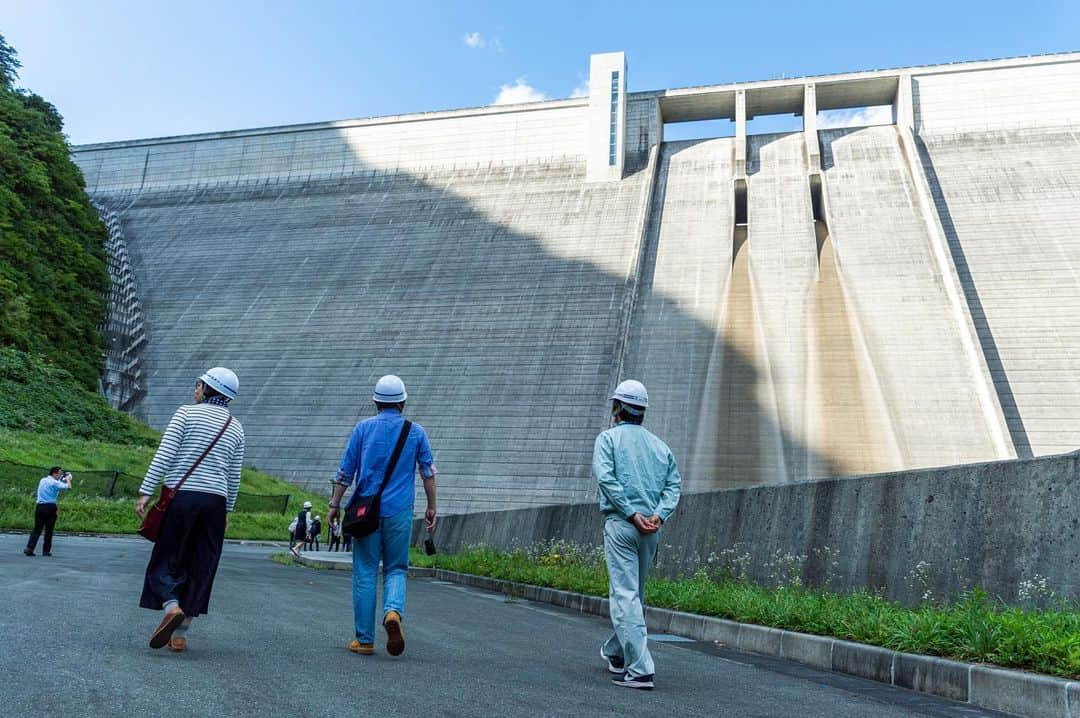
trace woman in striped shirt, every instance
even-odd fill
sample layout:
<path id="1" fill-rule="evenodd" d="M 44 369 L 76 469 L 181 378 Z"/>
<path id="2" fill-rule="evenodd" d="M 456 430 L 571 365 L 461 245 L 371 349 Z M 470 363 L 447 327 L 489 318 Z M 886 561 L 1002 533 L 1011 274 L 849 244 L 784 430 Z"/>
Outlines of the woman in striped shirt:
<path id="1" fill-rule="evenodd" d="M 170 421 L 140 489 L 135 512 L 142 518 L 159 483 L 174 488 L 191 469 L 190 474 L 175 495 L 166 513 L 146 571 L 140 606 L 166 612 L 150 640 L 150 648 L 160 648 L 168 644 L 173 652 L 186 650 L 186 632 L 193 618 L 206 613 L 227 526 L 227 513 L 233 510 L 239 486 L 244 454 L 244 431 L 239 421 L 230 418 L 228 405 L 238 391 L 238 379 L 232 371 L 219 367 L 208 370 L 195 382 L 195 405 L 181 405 Z"/>

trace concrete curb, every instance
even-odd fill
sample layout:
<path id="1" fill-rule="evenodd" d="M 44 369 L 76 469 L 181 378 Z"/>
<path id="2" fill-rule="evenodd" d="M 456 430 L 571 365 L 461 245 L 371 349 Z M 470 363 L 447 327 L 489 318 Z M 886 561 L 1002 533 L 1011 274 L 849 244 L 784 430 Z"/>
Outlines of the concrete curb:
<path id="1" fill-rule="evenodd" d="M 659 608 L 645 607 L 648 630 L 727 646 L 742 651 L 789 660 L 816 668 L 850 675 L 1027 718 L 1080 718 L 1080 683 L 1048 676 L 949 660 L 937 657 L 904 653 L 870 645 Z M 608 617 L 608 599 L 555 589 L 439 569 L 410 567 L 409 578 L 433 578 L 550 604 L 592 615 Z M 352 564 L 344 560 L 316 557 L 301 555 L 300 564 L 320 567 L 335 563 L 334 568 L 349 570 Z"/>

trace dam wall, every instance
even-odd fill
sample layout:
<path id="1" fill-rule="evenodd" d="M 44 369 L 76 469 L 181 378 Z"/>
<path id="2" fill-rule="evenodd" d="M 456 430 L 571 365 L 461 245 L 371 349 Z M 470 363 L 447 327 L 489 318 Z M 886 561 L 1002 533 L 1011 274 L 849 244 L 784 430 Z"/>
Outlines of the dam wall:
<path id="1" fill-rule="evenodd" d="M 249 462 L 312 489 L 326 489 L 353 423 L 371 413 L 370 388 L 383 373 L 399 373 L 410 390 L 408 414 L 428 429 L 436 453 L 443 513 L 463 513 L 587 501 L 596 495 L 589 468 L 593 437 L 607 425 L 610 389 L 623 377 L 639 378 L 651 391 L 647 425 L 675 449 L 688 494 L 1066 452 L 1080 445 L 1080 335 L 1072 319 L 1080 305 L 1080 91 L 1080 54 L 629 93 L 622 55 L 610 52 L 589 98 L 90 145 L 73 149 L 90 193 L 109 225 L 114 290 L 105 388 L 111 401 L 161 429 L 207 365 L 236 369 L 243 388 L 234 408 L 248 431 Z M 817 130 L 818 111 L 892 103 L 895 124 Z M 664 123 L 733 118 L 736 136 L 664 143 Z M 800 132 L 746 136 L 747 117 L 788 112 L 816 118 Z"/>

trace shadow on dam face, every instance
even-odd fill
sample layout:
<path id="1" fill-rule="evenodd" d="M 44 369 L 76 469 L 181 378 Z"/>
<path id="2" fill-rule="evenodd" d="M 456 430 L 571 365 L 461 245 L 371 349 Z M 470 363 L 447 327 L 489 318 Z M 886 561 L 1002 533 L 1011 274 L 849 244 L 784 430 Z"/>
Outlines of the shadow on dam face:
<path id="1" fill-rule="evenodd" d="M 594 435 L 607 426 L 621 308 L 627 285 L 625 260 L 635 232 L 645 171 L 615 184 L 585 185 L 583 163 L 567 159 L 538 164 L 405 171 L 367 168 L 358 157 L 348 172 L 326 177 L 228 182 L 135 192 L 97 193 L 96 198 L 119 212 L 147 316 L 146 393 L 136 410 L 161 429 L 179 404 L 189 400 L 191 379 L 213 364 L 235 368 L 245 385 L 235 407 L 248 435 L 248 462 L 310 487 L 323 487 L 336 470 L 349 430 L 358 419 L 371 415 L 370 388 L 383 373 L 399 373 L 409 386 L 409 415 L 428 429 L 440 469 L 441 502 L 448 513 L 565 503 L 596 495 L 589 469 Z M 784 480 L 783 446 L 797 446 L 820 466 L 833 466 L 832 457 L 784 433 L 760 381 L 764 350 L 754 316 L 754 293 L 745 232 L 731 242 L 730 277 L 721 300 L 706 309 L 723 324 L 704 319 L 655 282 L 657 246 L 646 245 L 640 287 L 665 321 L 638 328 L 627 340 L 628 377 L 642 369 L 652 404 L 645 425 L 672 445 L 691 490 L 704 489 L 693 450 L 726 468 L 732 486 Z M 658 181 L 655 196 L 676 190 Z M 225 270 L 205 274 L 209 260 Z"/>

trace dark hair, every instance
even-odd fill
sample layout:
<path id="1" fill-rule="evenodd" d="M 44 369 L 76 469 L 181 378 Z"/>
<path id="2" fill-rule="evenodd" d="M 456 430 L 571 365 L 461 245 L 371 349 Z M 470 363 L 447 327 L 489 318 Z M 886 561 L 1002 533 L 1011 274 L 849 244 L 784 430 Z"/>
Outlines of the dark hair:
<path id="1" fill-rule="evenodd" d="M 388 408 L 395 408 L 399 410 L 399 411 L 403 411 L 405 406 L 405 401 L 391 403 L 387 403 L 375 401 L 378 412 Z"/>
<path id="2" fill-rule="evenodd" d="M 644 417 L 645 409 L 641 408 L 635 407 L 639 413 L 635 414 L 631 413 L 626 406 L 620 400 L 614 400 L 612 408 L 614 414 L 617 420 L 624 423 L 638 424 L 642 424 Z"/>
<path id="3" fill-rule="evenodd" d="M 219 392 L 205 382 L 203 382 L 203 396 L 204 400 L 218 396 L 225 396 Z"/>
<path id="4" fill-rule="evenodd" d="M 49 469 L 49 475 L 52 475 L 62 471 L 62 467 L 60 466 L 54 466 Z"/>

